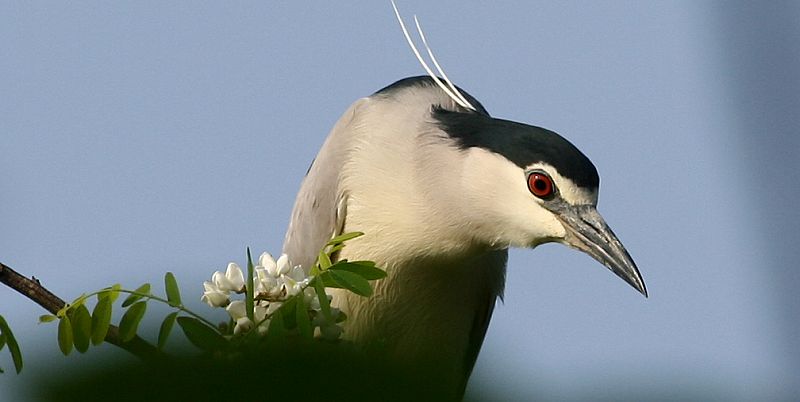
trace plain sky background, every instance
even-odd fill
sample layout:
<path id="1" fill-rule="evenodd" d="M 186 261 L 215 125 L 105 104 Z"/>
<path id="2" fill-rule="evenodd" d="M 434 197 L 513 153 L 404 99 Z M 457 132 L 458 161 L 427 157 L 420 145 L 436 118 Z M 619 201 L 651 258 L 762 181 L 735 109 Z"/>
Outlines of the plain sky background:
<path id="1" fill-rule="evenodd" d="M 505 302 L 497 308 L 467 394 L 517 400 L 535 397 L 565 400 L 677 399 L 762 400 L 795 398 L 800 392 L 800 309 L 797 236 L 800 171 L 800 2 L 483 2 L 400 0 L 397 5 L 408 20 L 418 13 L 429 40 L 451 79 L 482 102 L 492 115 L 546 127 L 565 135 L 594 161 L 602 177 L 599 209 L 638 263 L 651 295 L 645 299 L 589 257 L 555 244 L 511 252 Z M 175 271 L 186 299 L 201 312 L 202 281 L 231 261 L 243 262 L 245 246 L 278 254 L 295 195 L 303 175 L 330 128 L 350 103 L 404 77 L 423 73 L 403 39 L 388 1 L 357 2 L 207 3 L 184 2 L 74 3 L 2 2 L 0 14 L 0 260 L 68 299 L 119 281 L 131 288 L 147 280 L 160 286 L 164 271 Z M 59 357 L 54 326 L 35 323 L 42 310 L 11 290 L 0 287 L 0 311 L 19 337 L 27 365 L 22 375 L 13 375 L 7 351 L 0 352 L 0 400 L 20 400 L 39 374 L 85 364 L 95 357 L 120 354 L 107 345 L 84 356 Z M 149 318 L 154 336 L 159 314 Z"/>

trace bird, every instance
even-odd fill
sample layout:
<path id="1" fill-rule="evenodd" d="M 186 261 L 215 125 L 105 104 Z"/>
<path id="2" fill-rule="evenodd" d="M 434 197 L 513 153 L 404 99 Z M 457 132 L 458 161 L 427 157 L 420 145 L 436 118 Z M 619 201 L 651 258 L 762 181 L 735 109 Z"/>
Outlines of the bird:
<path id="1" fill-rule="evenodd" d="M 330 289 L 333 305 L 346 314 L 343 338 L 362 345 L 379 344 L 392 360 L 424 366 L 427 373 L 435 373 L 447 399 L 459 399 L 463 394 L 498 299 L 502 298 L 509 247 L 530 248 L 555 241 L 590 255 L 646 297 L 648 293 L 636 263 L 596 209 L 600 177 L 592 161 L 567 139 L 548 129 L 491 116 L 478 100 L 448 80 L 431 53 L 417 20 L 417 28 L 439 74 L 434 74 L 418 53 L 395 6 L 404 34 L 429 75 L 404 78 L 354 102 L 334 125 L 304 177 L 293 208 L 283 248 L 294 264 L 313 266 L 321 248 L 334 236 L 353 231 L 365 232 L 339 252 L 337 259 L 374 261 L 388 276 L 374 283 L 374 294 L 367 299 L 340 289 Z"/>

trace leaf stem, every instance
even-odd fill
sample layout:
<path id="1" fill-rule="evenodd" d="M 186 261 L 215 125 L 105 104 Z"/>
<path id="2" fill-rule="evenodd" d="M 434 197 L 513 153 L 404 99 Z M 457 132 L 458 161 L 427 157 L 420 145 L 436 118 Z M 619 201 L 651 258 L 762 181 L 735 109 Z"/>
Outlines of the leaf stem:
<path id="1" fill-rule="evenodd" d="M 168 300 L 154 295 L 149 293 L 142 293 L 134 291 L 123 289 L 119 289 L 118 292 L 123 293 L 139 296 L 139 297 L 158 301 L 168 305 L 168 306 L 178 310 L 187 314 L 195 318 L 209 326 L 220 332 L 215 324 L 196 313 L 186 308 L 183 304 L 177 305 L 171 304 Z M 87 297 L 103 292 L 108 290 L 102 290 L 96 292 L 90 293 Z"/>

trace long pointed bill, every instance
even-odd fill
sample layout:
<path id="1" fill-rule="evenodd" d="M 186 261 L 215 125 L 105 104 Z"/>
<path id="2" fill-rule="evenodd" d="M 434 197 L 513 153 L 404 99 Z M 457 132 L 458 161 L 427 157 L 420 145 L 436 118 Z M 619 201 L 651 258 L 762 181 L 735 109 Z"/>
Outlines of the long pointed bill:
<path id="1" fill-rule="evenodd" d="M 563 241 L 566 245 L 584 252 L 600 262 L 646 297 L 647 291 L 642 278 L 634 262 L 625 248 L 595 208 L 590 205 L 570 206 L 564 205 L 556 211 L 558 219 L 563 223 L 567 233 Z"/>

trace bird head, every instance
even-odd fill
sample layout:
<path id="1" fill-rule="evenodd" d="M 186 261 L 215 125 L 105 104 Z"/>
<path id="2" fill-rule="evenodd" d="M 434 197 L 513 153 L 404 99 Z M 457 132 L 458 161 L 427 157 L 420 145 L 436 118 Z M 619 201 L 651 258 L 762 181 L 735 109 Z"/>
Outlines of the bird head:
<path id="1" fill-rule="evenodd" d="M 469 221 L 475 223 L 473 235 L 480 237 L 479 241 L 497 247 L 531 247 L 548 242 L 558 242 L 583 252 L 597 260 L 645 296 L 647 292 L 642 278 L 632 258 L 597 210 L 599 178 L 596 168 L 588 158 L 572 144 L 558 134 L 547 129 L 491 117 L 483 110 L 463 112 L 434 107 L 432 117 L 455 149 L 462 155 L 462 161 L 459 196 L 463 198 L 461 214 L 469 216 Z"/>
<path id="2" fill-rule="evenodd" d="M 495 247 L 531 247 L 548 242 L 559 242 L 588 254 L 607 267 L 645 296 L 647 292 L 642 278 L 630 255 L 596 209 L 599 181 L 597 170 L 588 158 L 571 143 L 556 133 L 542 128 L 491 117 L 478 101 L 452 83 L 441 68 L 427 42 L 416 15 L 415 24 L 420 38 L 432 62 L 443 79 L 437 77 L 416 47 L 393 0 L 394 11 L 408 44 L 431 79 L 422 81 L 429 86 L 437 86 L 449 97 L 448 107 L 434 104 L 431 114 L 436 124 L 465 156 L 461 182 L 457 184 L 456 193 L 467 200 L 448 205 L 462 205 L 460 213 L 470 215 L 476 242 Z M 409 82 L 420 83 L 418 77 L 397 82 L 379 92 L 407 86 Z"/>

